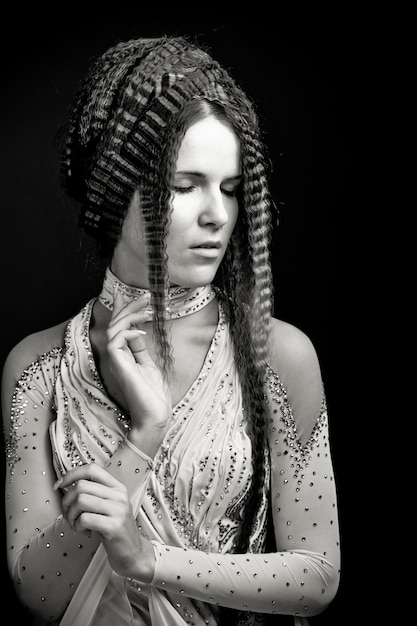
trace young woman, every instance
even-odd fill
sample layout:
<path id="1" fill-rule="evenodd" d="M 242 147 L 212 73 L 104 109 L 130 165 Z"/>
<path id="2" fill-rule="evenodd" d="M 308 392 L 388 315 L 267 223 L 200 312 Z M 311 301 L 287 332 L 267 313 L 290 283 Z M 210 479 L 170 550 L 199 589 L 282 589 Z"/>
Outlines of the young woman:
<path id="1" fill-rule="evenodd" d="M 265 154 L 254 106 L 229 75 L 208 53 L 181 37 L 132 40 L 115 45 L 93 63 L 76 98 L 68 122 L 62 156 L 62 174 L 65 190 L 79 205 L 81 227 L 98 241 L 97 254 L 104 267 L 101 291 L 76 316 L 55 327 L 28 336 L 11 351 L 3 370 L 2 404 L 7 440 L 8 473 L 6 483 L 8 564 L 20 601 L 40 620 L 65 626 L 222 624 L 303 623 L 326 608 L 336 594 L 339 578 L 338 512 L 329 441 L 325 397 L 316 351 L 308 338 L 298 329 L 271 316 L 272 286 L 269 251 L 272 223 Z"/>

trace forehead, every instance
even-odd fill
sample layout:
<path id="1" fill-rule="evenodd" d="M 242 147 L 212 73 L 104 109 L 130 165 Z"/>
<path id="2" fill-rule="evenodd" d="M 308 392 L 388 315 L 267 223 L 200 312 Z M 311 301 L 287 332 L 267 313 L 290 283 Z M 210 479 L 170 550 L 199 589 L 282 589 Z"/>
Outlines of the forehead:
<path id="1" fill-rule="evenodd" d="M 216 161 L 224 166 L 227 164 L 231 167 L 236 168 L 240 166 L 240 142 L 234 130 L 230 124 L 213 116 L 210 116 L 191 125 L 186 132 L 180 145 L 177 161 L 177 170 L 181 170 L 193 163 L 206 164 L 210 162 Z"/>

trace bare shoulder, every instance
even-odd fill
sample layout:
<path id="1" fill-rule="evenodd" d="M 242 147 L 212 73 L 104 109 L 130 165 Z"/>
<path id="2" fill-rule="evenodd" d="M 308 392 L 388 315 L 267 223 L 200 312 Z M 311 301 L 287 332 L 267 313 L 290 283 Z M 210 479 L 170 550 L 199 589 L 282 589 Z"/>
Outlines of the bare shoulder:
<path id="1" fill-rule="evenodd" d="M 28 335 L 12 348 L 7 357 L 4 367 L 4 371 L 13 371 L 21 373 L 21 371 L 41 355 L 57 347 L 62 346 L 64 339 L 64 335 L 68 320 L 57 325 Z"/>
<path id="2" fill-rule="evenodd" d="M 37 359 L 41 355 L 48 352 L 54 348 L 59 347 L 63 345 L 65 330 L 69 321 L 65 321 L 57 325 L 28 335 L 12 348 L 5 361 L 3 369 L 3 376 L 19 377 L 25 368 Z"/>
<path id="3" fill-rule="evenodd" d="M 63 345 L 65 330 L 68 322 L 66 321 L 52 327 L 34 333 L 27 336 L 14 346 L 8 354 L 3 366 L 1 392 L 3 403 L 10 404 L 10 399 L 15 387 L 23 372 L 30 364 L 37 360 L 39 356 Z"/>
<path id="4" fill-rule="evenodd" d="M 300 431 L 308 433 L 320 413 L 323 399 L 323 386 L 319 361 L 316 349 L 309 337 L 302 330 L 287 322 L 274 318 L 273 317 L 269 345 L 269 363 L 280 379 L 286 390 L 289 401 Z"/>
<path id="5" fill-rule="evenodd" d="M 318 367 L 318 359 L 315 347 L 310 339 L 305 333 L 295 326 L 287 322 L 274 318 L 272 320 L 269 348 L 269 356 L 271 365 L 274 370 L 281 373 L 282 377 L 291 379 L 295 376 L 302 374 L 302 370 L 316 370 Z"/>

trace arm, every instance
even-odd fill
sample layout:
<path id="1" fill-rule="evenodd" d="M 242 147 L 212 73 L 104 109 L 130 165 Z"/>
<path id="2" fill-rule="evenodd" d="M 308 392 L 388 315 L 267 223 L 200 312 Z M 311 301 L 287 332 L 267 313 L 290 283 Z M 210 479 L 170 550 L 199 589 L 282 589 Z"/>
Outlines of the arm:
<path id="1" fill-rule="evenodd" d="M 59 349 L 45 353 L 23 371 L 23 363 L 30 363 L 27 356 L 32 353 L 32 340 L 28 338 L 11 352 L 4 366 L 2 381 L 2 407 L 8 464 L 5 487 L 7 551 L 9 571 L 15 584 L 16 592 L 21 601 L 30 611 L 47 619 L 56 619 L 64 609 L 98 545 L 97 537 L 74 535 L 62 516 L 61 496 L 52 489 L 56 478 L 53 466 L 49 432 L 49 426 L 54 417 L 52 402 L 53 382 L 59 358 Z"/>
<path id="2" fill-rule="evenodd" d="M 310 343 L 302 337 L 301 341 L 290 346 L 287 357 L 282 345 L 277 352 L 284 361 L 279 363 L 272 352 L 271 363 L 284 372 L 288 396 L 277 377 L 270 370 L 268 387 L 269 409 L 267 417 L 271 422 L 270 441 L 272 480 L 271 501 L 277 550 L 268 554 L 216 554 L 168 546 L 146 540 L 131 526 L 131 516 L 121 509 L 115 515 L 115 507 L 95 509 L 93 513 L 80 505 L 79 499 L 86 489 L 91 493 L 91 479 L 94 478 L 94 494 L 107 493 L 114 487 L 102 474 L 89 474 L 92 468 L 78 468 L 65 478 L 67 485 L 73 478 L 79 481 L 66 501 L 67 517 L 76 529 L 94 527 L 102 534 L 112 567 L 121 575 L 146 584 L 150 583 L 161 590 L 232 608 L 266 613 L 312 615 L 320 613 L 334 597 L 338 582 L 338 539 L 336 502 L 327 437 L 327 424 L 324 410 L 322 385 L 316 355 Z M 292 413 L 291 406 L 297 407 L 297 417 Z M 294 453 L 297 457 L 294 468 Z"/>
<path id="3" fill-rule="evenodd" d="M 306 337 L 294 329 L 285 327 L 285 342 L 281 337 L 277 338 L 276 352 L 271 350 L 271 363 L 284 374 L 285 388 L 276 374 L 271 369 L 268 379 L 268 392 L 271 426 L 269 439 L 271 459 L 271 503 L 277 551 L 269 554 L 229 555 L 211 554 L 162 545 L 154 541 L 156 563 L 152 584 L 160 589 L 232 608 L 259 612 L 308 616 L 320 613 L 332 600 L 337 590 L 339 577 L 339 542 L 336 495 L 328 436 L 328 427 L 321 378 L 315 351 Z"/>
<path id="4" fill-rule="evenodd" d="M 29 611 L 47 620 L 59 617 L 65 609 L 100 542 L 99 534 L 88 532 L 74 532 L 63 517 L 62 494 L 53 488 L 56 478 L 53 465 L 49 427 L 55 416 L 53 405 L 53 392 L 57 369 L 60 361 L 60 349 L 53 349 L 46 353 L 41 352 L 45 345 L 44 339 L 38 346 L 38 335 L 26 339 L 10 353 L 3 370 L 2 385 L 2 408 L 8 465 L 6 479 L 7 554 L 9 570 L 16 587 L 17 595 Z M 125 486 L 130 498 L 139 498 L 151 466 L 151 460 L 128 441 L 113 454 L 106 470 Z M 42 353 L 41 357 L 36 358 L 36 353 Z M 58 337 L 54 343 L 59 345 Z"/>
<path id="5" fill-rule="evenodd" d="M 64 516 L 71 529 L 80 533 L 92 530 L 98 534 L 106 550 L 110 566 L 122 576 L 129 570 L 132 560 L 140 559 L 141 565 L 153 566 L 153 550 L 148 541 L 143 547 L 138 536 L 134 512 L 139 506 L 149 472 L 152 467 L 152 459 L 160 444 L 172 412 L 169 388 L 159 368 L 149 354 L 144 331 L 135 327 L 147 321 L 150 313 L 146 309 L 147 302 L 145 298 L 139 298 L 126 306 L 117 291 L 110 323 L 106 327 L 106 348 L 109 358 L 109 369 L 119 387 L 119 396 L 123 398 L 122 405 L 127 405 L 130 418 L 130 428 L 123 445 L 113 455 L 109 463 L 103 468 L 92 462 L 72 468 L 56 482 L 55 489 L 60 488 L 65 491 L 62 503 Z"/>

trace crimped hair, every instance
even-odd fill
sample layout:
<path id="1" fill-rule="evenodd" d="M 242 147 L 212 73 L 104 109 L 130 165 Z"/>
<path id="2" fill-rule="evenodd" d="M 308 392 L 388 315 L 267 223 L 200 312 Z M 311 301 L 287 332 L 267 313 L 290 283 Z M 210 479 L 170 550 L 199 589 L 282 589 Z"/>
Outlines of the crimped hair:
<path id="1" fill-rule="evenodd" d="M 241 386 L 248 433 L 252 443 L 253 472 L 250 489 L 242 514 L 243 521 L 235 549 L 238 553 L 248 551 L 253 527 L 260 504 L 266 475 L 265 460 L 266 441 L 265 382 L 268 337 L 272 310 L 273 292 L 270 262 L 270 240 L 272 231 L 271 200 L 268 188 L 268 161 L 254 105 L 230 75 L 208 52 L 184 37 L 140 38 L 118 43 L 94 61 L 76 97 L 67 122 L 61 161 L 61 175 L 64 189 L 80 205 L 80 226 L 98 242 L 100 257 L 109 259 L 120 236 L 124 219 L 134 191 L 138 189 L 145 226 L 149 281 L 155 313 L 153 324 L 162 367 L 168 374 L 171 355 L 164 324 L 165 297 L 169 282 L 165 245 L 171 211 L 172 179 L 182 138 L 192 123 L 211 114 L 231 124 L 241 144 L 242 184 L 239 194 L 239 216 L 227 250 L 214 282 L 229 323 Z"/>

